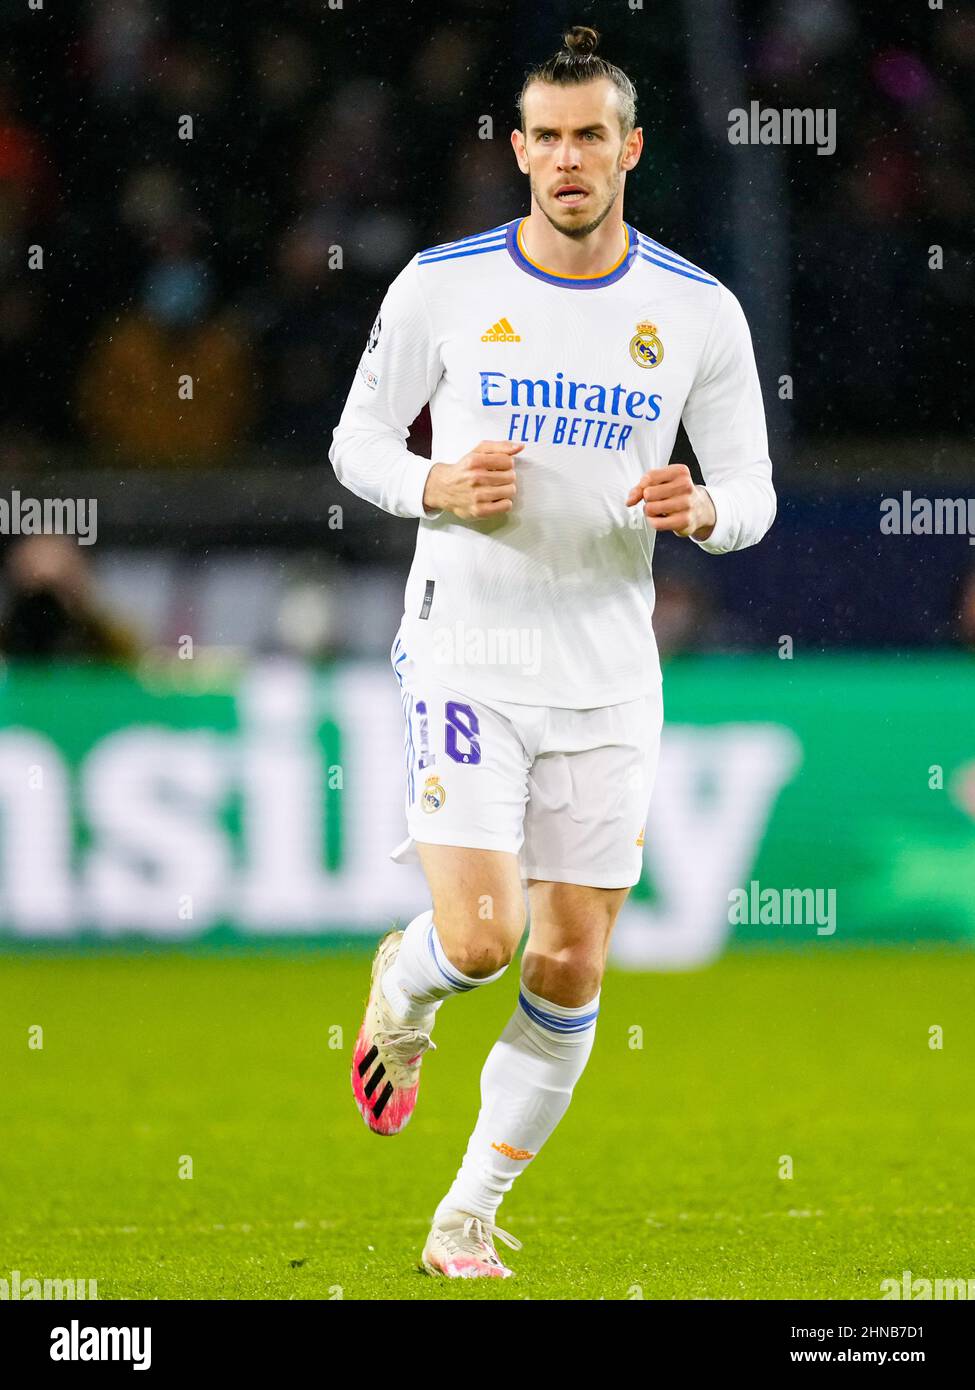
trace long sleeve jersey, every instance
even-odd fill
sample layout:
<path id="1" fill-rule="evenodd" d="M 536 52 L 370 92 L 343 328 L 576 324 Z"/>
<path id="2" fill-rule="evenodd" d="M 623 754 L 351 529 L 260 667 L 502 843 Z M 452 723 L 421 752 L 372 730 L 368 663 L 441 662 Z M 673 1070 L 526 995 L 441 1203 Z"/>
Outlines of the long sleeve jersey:
<path id="1" fill-rule="evenodd" d="M 625 223 L 627 247 L 614 267 L 595 277 L 557 275 L 527 257 L 518 221 L 418 253 L 390 285 L 364 350 L 328 456 L 339 479 L 351 491 L 395 515 L 420 522 L 399 634 L 400 648 L 448 688 L 487 699 L 582 709 L 628 701 L 649 692 L 662 679 L 651 622 L 653 532 L 639 504 L 627 509 L 625 497 L 644 472 L 667 465 L 682 420 L 716 510 L 717 523 L 701 548 L 717 555 L 753 545 L 769 530 L 776 508 L 762 399 L 748 326 L 736 297 L 713 277 Z M 514 460 L 517 490 L 512 511 L 480 521 L 424 510 L 423 492 L 432 462 L 408 449 L 408 428 L 428 402 L 432 423 L 432 461 L 455 463 L 483 439 L 524 443 Z"/>

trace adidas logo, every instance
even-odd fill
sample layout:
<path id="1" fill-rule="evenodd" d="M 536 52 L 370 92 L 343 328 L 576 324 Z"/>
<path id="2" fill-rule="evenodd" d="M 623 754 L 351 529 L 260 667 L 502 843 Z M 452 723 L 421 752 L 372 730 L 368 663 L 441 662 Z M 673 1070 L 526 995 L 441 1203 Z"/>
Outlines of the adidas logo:
<path id="1" fill-rule="evenodd" d="M 511 324 L 506 318 L 502 317 L 485 333 L 481 337 L 481 342 L 521 342 L 520 335 L 516 334 Z"/>

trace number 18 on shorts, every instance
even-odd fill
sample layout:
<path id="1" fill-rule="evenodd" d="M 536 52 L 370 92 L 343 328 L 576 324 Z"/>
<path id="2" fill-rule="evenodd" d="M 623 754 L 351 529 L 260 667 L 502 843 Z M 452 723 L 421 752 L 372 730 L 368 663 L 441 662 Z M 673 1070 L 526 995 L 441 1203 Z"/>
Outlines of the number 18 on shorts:
<path id="1" fill-rule="evenodd" d="M 662 718 L 662 694 L 659 686 L 648 694 L 620 704 L 582 710 L 480 699 L 440 685 L 432 673 L 417 669 L 398 641 L 391 658 L 400 684 L 405 721 L 406 813 L 411 841 L 509 852 L 521 856 L 522 877 L 611 888 L 632 887 L 641 876 L 645 822 L 657 766 Z"/>

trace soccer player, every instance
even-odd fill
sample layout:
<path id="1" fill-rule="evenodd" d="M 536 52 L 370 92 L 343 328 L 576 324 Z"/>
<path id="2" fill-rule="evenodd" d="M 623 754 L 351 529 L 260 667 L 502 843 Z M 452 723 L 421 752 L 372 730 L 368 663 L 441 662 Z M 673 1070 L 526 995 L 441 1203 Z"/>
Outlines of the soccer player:
<path id="1" fill-rule="evenodd" d="M 654 598 L 651 563 L 656 532 L 670 531 L 717 555 L 758 543 L 776 514 L 763 406 L 747 323 L 735 296 L 714 277 L 622 220 L 625 183 L 643 150 L 631 80 L 595 52 L 598 34 L 579 25 L 565 35 L 562 51 L 526 77 L 511 145 L 532 192 L 529 215 L 417 254 L 391 284 L 369 337 L 329 453 L 336 475 L 353 492 L 395 515 L 420 521 L 403 616 L 391 653 L 406 718 L 408 838 L 392 857 L 421 860 L 433 907 L 383 939 L 375 959 L 364 1021 L 354 1048 L 351 1083 L 362 1118 L 379 1135 L 400 1133 L 415 1108 L 421 1065 L 441 1003 L 498 981 L 515 954 L 530 911 L 517 1008 L 484 1063 L 479 1114 L 455 1182 L 437 1207 L 421 1260 L 427 1272 L 452 1277 L 508 1277 L 494 1241 L 520 1246 L 496 1224 L 498 1206 L 564 1115 L 593 1044 L 609 938 L 622 904 L 641 873 L 644 822 L 655 773 L 662 716 L 661 673 L 650 621 Z M 407 449 L 408 427 L 428 401 L 432 420 L 432 460 Z M 707 485 L 695 485 L 686 465 L 668 463 L 682 420 Z"/>

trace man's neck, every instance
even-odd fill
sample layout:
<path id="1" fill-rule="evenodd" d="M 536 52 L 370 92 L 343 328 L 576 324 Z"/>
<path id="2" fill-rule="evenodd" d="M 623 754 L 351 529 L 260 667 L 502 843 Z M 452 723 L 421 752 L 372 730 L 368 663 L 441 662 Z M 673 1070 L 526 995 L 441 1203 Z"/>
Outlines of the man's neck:
<path id="1" fill-rule="evenodd" d="M 607 272 L 618 263 L 627 248 L 628 238 L 620 210 L 614 208 L 597 228 L 584 238 L 569 237 L 556 230 L 535 207 L 521 225 L 521 240 L 523 248 L 530 260 L 542 267 L 557 274 L 575 277 L 592 276 Z"/>

